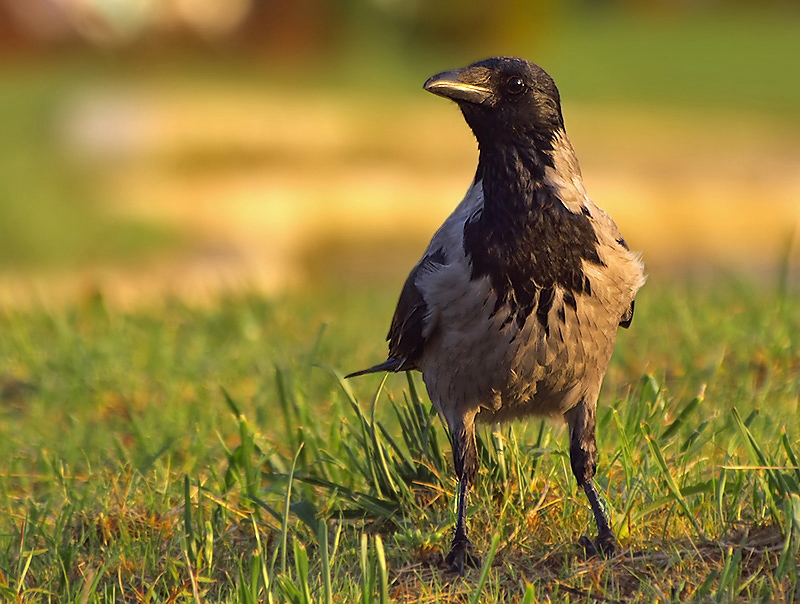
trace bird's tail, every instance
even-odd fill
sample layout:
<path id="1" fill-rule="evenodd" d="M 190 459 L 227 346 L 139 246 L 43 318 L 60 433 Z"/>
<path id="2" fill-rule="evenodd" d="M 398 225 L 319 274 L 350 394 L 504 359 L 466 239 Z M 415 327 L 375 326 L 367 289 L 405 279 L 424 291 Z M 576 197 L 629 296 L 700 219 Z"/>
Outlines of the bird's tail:
<path id="1" fill-rule="evenodd" d="M 351 373 L 346 375 L 344 379 L 347 379 L 373 373 L 377 373 L 386 371 L 391 372 L 396 372 L 402 370 L 403 360 L 391 357 L 383 362 L 372 367 Z"/>

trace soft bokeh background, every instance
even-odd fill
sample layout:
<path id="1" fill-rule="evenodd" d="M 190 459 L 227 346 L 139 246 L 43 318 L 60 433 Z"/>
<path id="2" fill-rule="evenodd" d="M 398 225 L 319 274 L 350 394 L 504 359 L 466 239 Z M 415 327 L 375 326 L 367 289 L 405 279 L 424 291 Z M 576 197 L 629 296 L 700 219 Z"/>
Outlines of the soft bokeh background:
<path id="1" fill-rule="evenodd" d="M 254 288 L 268 292 L 325 281 L 346 285 L 371 281 L 396 289 L 432 233 L 460 199 L 474 175 L 475 143 L 454 105 L 421 91 L 429 75 L 492 55 L 518 54 L 544 65 L 560 85 L 568 131 L 579 156 L 590 195 L 614 216 L 632 247 L 643 252 L 651 277 L 688 275 L 700 281 L 721 273 L 798 286 L 800 273 L 800 7 L 789 1 L 743 2 L 628 0 L 602 2 L 405 0 L 0 0 L 0 305 L 57 304 L 101 293 L 109 302 L 127 307 L 175 295 L 198 301 L 212 300 L 222 291 Z"/>

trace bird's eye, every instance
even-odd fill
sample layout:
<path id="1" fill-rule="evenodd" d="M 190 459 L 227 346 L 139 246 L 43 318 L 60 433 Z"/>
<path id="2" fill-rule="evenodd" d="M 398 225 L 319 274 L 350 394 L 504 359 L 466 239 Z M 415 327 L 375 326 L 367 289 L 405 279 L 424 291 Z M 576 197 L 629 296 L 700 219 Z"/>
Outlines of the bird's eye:
<path id="1" fill-rule="evenodd" d="M 512 77 L 505 83 L 505 89 L 509 94 L 516 95 L 521 93 L 525 90 L 526 86 L 522 78 L 518 77 Z"/>

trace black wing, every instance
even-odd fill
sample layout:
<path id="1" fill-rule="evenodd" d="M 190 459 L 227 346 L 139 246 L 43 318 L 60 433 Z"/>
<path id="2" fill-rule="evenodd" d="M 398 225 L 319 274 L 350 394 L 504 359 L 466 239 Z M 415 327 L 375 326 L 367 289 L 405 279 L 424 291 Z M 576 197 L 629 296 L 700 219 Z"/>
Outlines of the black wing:
<path id="1" fill-rule="evenodd" d="M 623 316 L 618 325 L 624 328 L 629 328 L 633 319 L 634 313 L 635 300 L 633 300 Z"/>
<path id="2" fill-rule="evenodd" d="M 634 313 L 635 300 L 633 300 L 619 322 L 619 326 L 625 328 L 629 328 L 633 319 Z M 617 243 L 627 250 L 630 249 L 629 248 L 624 238 L 620 237 L 616 239 Z"/>
<path id="3" fill-rule="evenodd" d="M 401 292 L 387 338 L 389 342 L 389 354 L 387 360 L 369 368 L 349 374 L 346 378 L 354 377 L 370 373 L 386 371 L 397 372 L 418 369 L 417 363 L 424 351 L 426 322 L 428 315 L 428 306 L 417 285 L 418 278 L 424 273 L 434 271 L 446 262 L 443 250 L 438 249 L 425 255 L 410 273 Z"/>

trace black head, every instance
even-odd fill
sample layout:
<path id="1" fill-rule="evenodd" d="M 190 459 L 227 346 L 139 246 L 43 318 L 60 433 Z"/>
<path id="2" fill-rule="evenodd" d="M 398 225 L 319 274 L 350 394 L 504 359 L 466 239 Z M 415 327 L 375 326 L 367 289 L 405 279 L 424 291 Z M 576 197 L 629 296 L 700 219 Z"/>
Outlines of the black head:
<path id="1" fill-rule="evenodd" d="M 482 145 L 506 142 L 529 144 L 551 139 L 554 132 L 563 129 L 563 121 L 558 90 L 552 78 L 540 67 L 523 59 L 502 57 L 483 60 L 462 69 L 444 72 L 430 78 L 424 85 L 425 90 L 453 100 L 459 105 L 467 122 Z"/>

